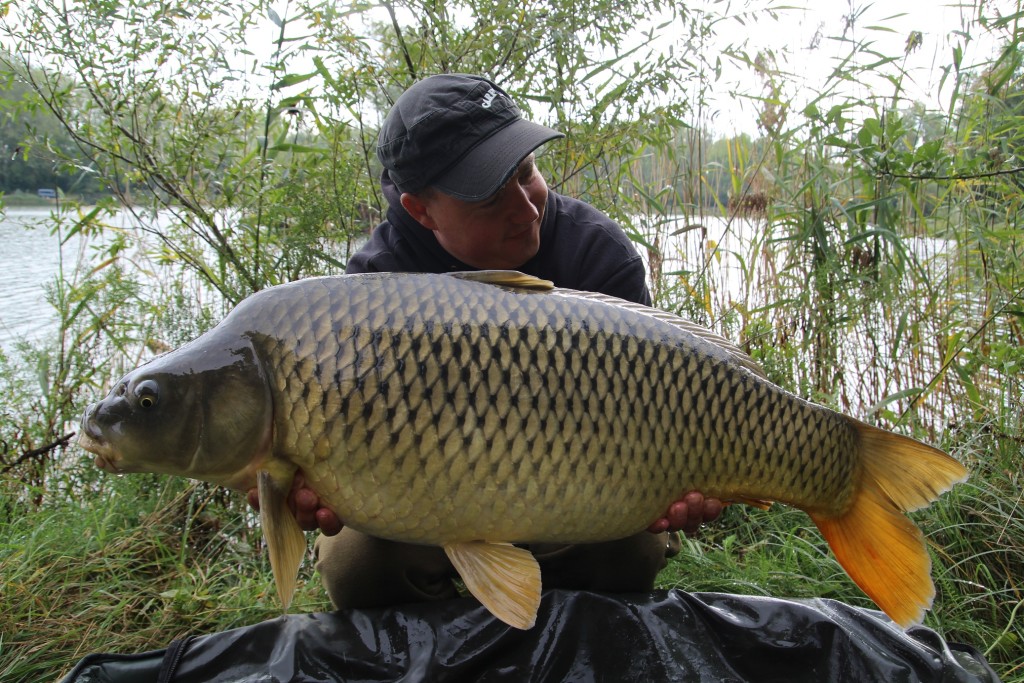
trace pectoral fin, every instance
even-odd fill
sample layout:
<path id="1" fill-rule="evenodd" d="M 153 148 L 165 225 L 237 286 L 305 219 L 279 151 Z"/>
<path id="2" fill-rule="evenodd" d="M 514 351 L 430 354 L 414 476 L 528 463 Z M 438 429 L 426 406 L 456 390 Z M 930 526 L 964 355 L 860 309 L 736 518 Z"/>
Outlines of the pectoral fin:
<path id="1" fill-rule="evenodd" d="M 259 499 L 261 524 L 268 549 L 272 569 L 278 594 L 284 611 L 288 610 L 296 585 L 296 575 L 307 547 L 305 535 L 286 503 L 288 488 L 277 483 L 268 471 L 260 470 L 257 474 L 257 483 Z"/>
<path id="2" fill-rule="evenodd" d="M 529 551 L 504 543 L 491 543 L 482 541 L 445 545 L 444 549 L 468 589 L 494 616 L 513 627 L 525 630 L 531 628 L 535 623 L 541 595 L 541 574 L 537 561 Z"/>

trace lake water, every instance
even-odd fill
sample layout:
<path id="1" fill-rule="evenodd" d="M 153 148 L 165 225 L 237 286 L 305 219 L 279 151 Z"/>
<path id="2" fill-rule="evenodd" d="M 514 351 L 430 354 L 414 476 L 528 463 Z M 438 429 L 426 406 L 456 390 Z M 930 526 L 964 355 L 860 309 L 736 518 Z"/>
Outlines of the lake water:
<path id="1" fill-rule="evenodd" d="M 52 208 L 10 209 L 0 216 L 0 252 L 4 257 L 5 267 L 0 268 L 0 349 L 9 352 L 18 339 L 34 343 L 42 341 L 54 330 L 57 320 L 55 311 L 46 301 L 46 287 L 52 284 L 62 266 L 68 275 L 81 263 L 88 265 L 89 245 L 77 236 L 70 238 L 62 247 L 60 235 L 54 233 L 55 218 Z M 738 300 L 751 307 L 765 302 L 757 300 L 757 293 L 749 289 L 750 273 L 743 268 L 736 254 L 745 251 L 746 245 L 763 227 L 755 222 L 743 220 L 726 221 L 720 218 L 702 217 L 691 221 L 677 222 L 666 234 L 659 245 L 664 255 L 663 272 L 709 270 L 705 275 L 716 295 L 716 310 L 725 310 Z M 910 240 L 911 250 L 920 257 L 932 258 L 950 246 L 937 240 Z M 117 225 L 128 220 L 122 213 L 104 222 Z M 64 215 L 65 226 L 72 226 L 74 216 Z M 637 245 L 646 262 L 648 255 L 645 248 Z"/>
<path id="2" fill-rule="evenodd" d="M 16 340 L 22 339 L 33 343 L 42 341 L 57 325 L 56 311 L 46 302 L 46 287 L 53 282 L 62 265 L 69 270 L 74 268 L 85 245 L 77 236 L 73 237 L 62 247 L 60 236 L 51 233 L 55 223 L 52 210 L 48 208 L 33 209 L 8 209 L 0 217 L 0 252 L 3 256 L 3 265 L 0 269 L 0 348 L 9 353 Z"/>

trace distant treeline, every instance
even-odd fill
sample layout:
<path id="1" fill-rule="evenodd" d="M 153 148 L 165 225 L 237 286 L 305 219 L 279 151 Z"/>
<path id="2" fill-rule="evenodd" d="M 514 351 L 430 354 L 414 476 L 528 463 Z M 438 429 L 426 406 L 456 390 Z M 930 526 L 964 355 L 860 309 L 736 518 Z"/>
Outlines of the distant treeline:
<path id="1" fill-rule="evenodd" d="M 0 85 L 0 192 L 8 194 L 20 191 L 35 194 L 40 189 L 58 190 L 63 193 L 85 197 L 96 196 L 103 192 L 102 184 L 95 172 L 84 165 L 76 165 L 66 160 L 76 158 L 74 142 L 60 122 L 48 109 L 37 107 L 32 93 L 24 83 L 8 82 Z"/>
<path id="2" fill-rule="evenodd" d="M 86 199 L 109 195 L 108 178 L 103 179 L 84 154 L 78 153 L 76 142 L 60 119 L 36 100 L 37 94 L 24 83 L 10 81 L 0 85 L 0 193 L 7 195 L 20 192 L 36 195 L 41 190 L 52 190 Z M 713 212 L 729 205 L 734 182 L 736 157 L 751 158 L 764 143 L 745 134 L 715 139 L 705 134 L 694 135 L 681 129 L 676 136 L 679 149 L 687 150 L 692 158 L 701 160 L 705 175 L 704 184 L 706 193 L 699 202 L 703 208 Z M 656 151 L 639 162 L 644 173 L 657 171 L 664 162 L 663 154 Z M 668 201 L 669 209 L 683 194 L 681 185 Z M 147 193 L 147 188 L 136 187 L 136 192 Z M 248 116 L 259 117 L 261 113 L 253 110 Z M 750 198 L 744 198 L 744 207 L 749 208 Z M 317 140 L 307 140 L 307 144 L 314 144 Z M 680 186 L 686 179 L 679 177 Z M 550 178 L 556 183 L 561 179 Z"/>

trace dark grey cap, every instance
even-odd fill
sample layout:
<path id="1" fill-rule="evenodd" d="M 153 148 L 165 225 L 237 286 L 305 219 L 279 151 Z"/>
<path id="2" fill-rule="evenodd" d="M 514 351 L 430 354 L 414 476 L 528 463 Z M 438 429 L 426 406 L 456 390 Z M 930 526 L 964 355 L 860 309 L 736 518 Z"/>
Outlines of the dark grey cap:
<path id="1" fill-rule="evenodd" d="M 478 201 L 492 195 L 508 181 L 522 160 L 543 143 L 565 135 L 554 130 L 523 119 L 519 109 L 508 95 L 494 83 L 482 77 L 458 74 L 446 74 L 429 77 L 414 84 L 398 98 L 385 120 L 378 137 L 377 156 L 401 192 L 415 192 L 431 186 L 464 201 Z"/>

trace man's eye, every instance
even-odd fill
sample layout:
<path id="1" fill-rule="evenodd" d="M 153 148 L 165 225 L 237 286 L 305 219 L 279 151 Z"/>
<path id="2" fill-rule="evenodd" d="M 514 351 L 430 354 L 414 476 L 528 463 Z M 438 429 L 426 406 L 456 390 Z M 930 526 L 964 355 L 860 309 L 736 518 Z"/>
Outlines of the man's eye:
<path id="1" fill-rule="evenodd" d="M 522 173 L 520 179 L 521 184 L 526 184 L 531 181 L 536 172 L 536 166 L 530 164 Z"/>

